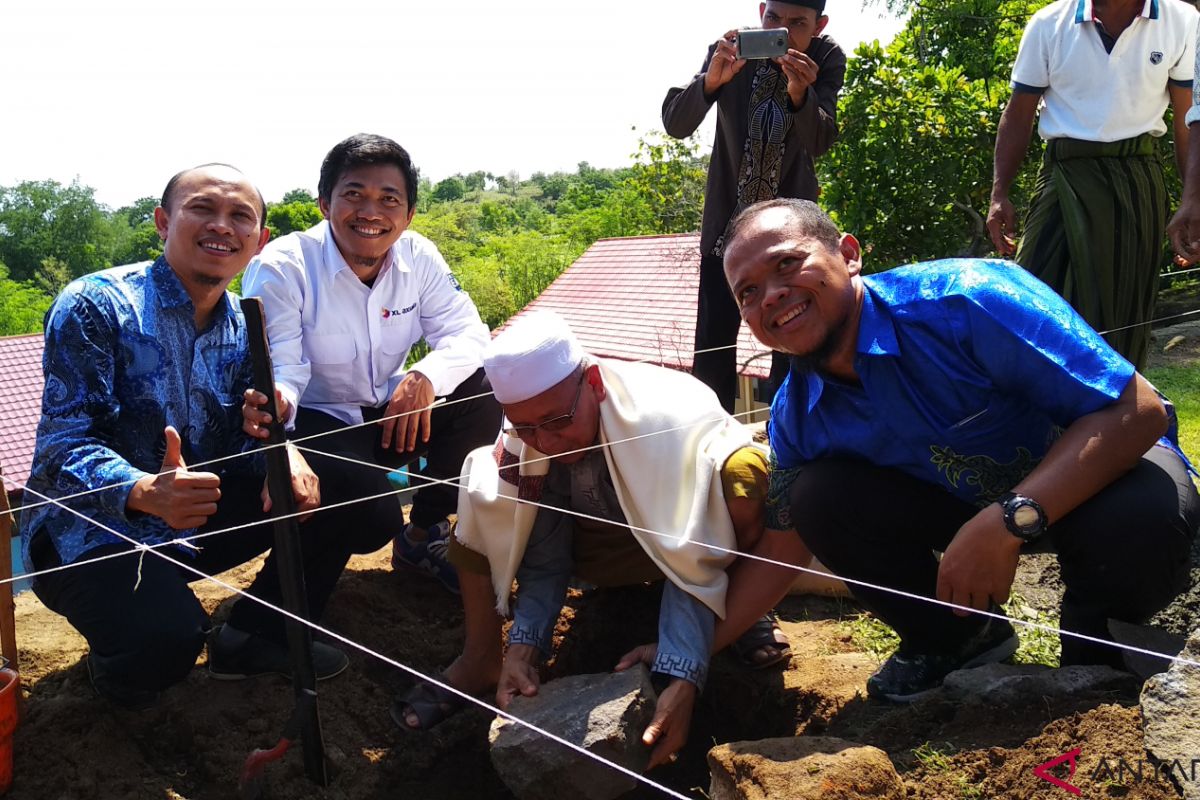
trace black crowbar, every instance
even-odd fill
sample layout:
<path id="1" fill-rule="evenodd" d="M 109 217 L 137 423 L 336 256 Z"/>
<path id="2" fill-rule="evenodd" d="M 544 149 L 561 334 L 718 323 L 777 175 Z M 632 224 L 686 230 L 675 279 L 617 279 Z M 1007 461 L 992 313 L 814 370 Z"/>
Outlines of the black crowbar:
<path id="1" fill-rule="evenodd" d="M 276 406 L 275 386 L 261 299 L 243 298 L 240 303 L 246 321 L 255 388 L 267 396 L 266 410 L 271 416 L 267 444 L 277 445 L 266 450 L 267 484 L 272 503 L 275 530 L 273 556 L 278 559 L 283 608 L 300 619 L 308 620 L 308 609 L 302 567 L 301 545 L 287 451 L 281 444 L 285 441 L 284 427 Z M 298 731 L 301 740 L 306 776 L 320 787 L 328 786 L 328 778 L 316 692 L 316 678 L 313 664 L 311 628 L 294 618 L 287 617 L 285 626 L 291 662 L 296 706 L 280 744 L 273 748 L 281 758 Z M 257 750 L 246 761 L 243 776 L 257 764 L 261 774 L 262 757 Z"/>

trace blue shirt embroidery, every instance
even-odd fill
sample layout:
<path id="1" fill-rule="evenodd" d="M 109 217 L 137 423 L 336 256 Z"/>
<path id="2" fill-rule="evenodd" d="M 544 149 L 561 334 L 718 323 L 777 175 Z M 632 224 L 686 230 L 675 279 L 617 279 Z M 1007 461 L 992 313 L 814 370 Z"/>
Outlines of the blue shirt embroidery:
<path id="1" fill-rule="evenodd" d="M 81 514 L 149 545 L 193 534 L 191 530 L 176 531 L 156 517 L 126 512 L 125 504 L 133 482 L 160 469 L 165 449 L 164 428 L 172 424 L 180 433 L 188 466 L 249 450 L 255 443 L 241 431 L 241 395 L 252 383 L 245 324 L 235 298 L 227 292 L 204 331 L 195 330 L 193 303 L 171 267 L 160 257 L 156 262 L 115 268 L 79 278 L 64 289 L 47 314 L 43 367 L 46 377 L 42 412 L 26 503 L 37 503 L 41 495 L 59 497 L 101 487 L 123 484 L 65 502 Z M 59 507 L 45 503 L 22 513 L 22 556 L 28 565 L 30 540 L 38 532 L 49 535 L 63 563 L 72 563 L 97 546 L 124 543 L 120 538 Z M 257 457 L 251 455 L 201 468 L 222 476 L 258 473 Z"/>

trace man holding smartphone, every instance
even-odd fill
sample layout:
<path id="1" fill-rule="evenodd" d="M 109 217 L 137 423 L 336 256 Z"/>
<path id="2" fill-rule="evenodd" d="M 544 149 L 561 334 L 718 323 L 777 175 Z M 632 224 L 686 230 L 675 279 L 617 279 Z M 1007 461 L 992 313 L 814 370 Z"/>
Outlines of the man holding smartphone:
<path id="1" fill-rule="evenodd" d="M 694 134 L 714 103 L 718 108 L 717 130 L 710 163 L 702 225 L 700 279 L 693 373 L 716 392 L 726 410 L 733 412 L 737 385 L 735 344 L 741 320 L 724 278 L 723 259 L 726 226 L 736 213 L 754 202 L 782 197 L 816 200 L 819 190 L 813 161 L 831 147 L 837 135 L 836 102 L 844 80 L 846 56 L 838 44 L 822 33 L 829 19 L 823 13 L 826 0 L 769 0 L 758 5 L 763 29 L 787 29 L 789 49 L 775 58 L 739 58 L 738 31 L 728 31 L 709 48 L 701 69 L 688 85 L 669 89 L 661 113 L 666 133 L 680 139 Z M 787 358 L 778 353 L 773 358 L 771 384 L 777 387 L 787 372 Z"/>

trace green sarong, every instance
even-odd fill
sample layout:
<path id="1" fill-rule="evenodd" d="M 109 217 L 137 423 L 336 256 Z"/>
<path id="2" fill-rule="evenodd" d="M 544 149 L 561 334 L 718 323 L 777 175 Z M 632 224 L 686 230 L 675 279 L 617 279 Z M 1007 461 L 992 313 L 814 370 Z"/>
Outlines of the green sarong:
<path id="1" fill-rule="evenodd" d="M 1061 294 L 1098 331 L 1105 333 L 1105 340 L 1141 370 L 1149 343 L 1150 325 L 1144 324 L 1153 318 L 1168 210 L 1168 197 L 1153 135 L 1146 134 L 1132 139 L 1109 143 L 1062 139 L 1049 140 L 1015 260 Z"/>

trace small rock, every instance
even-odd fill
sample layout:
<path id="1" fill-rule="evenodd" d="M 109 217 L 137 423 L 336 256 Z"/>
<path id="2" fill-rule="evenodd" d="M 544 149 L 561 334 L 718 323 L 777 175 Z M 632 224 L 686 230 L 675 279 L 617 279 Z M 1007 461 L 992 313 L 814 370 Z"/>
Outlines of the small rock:
<path id="1" fill-rule="evenodd" d="M 947 676 L 942 689 L 950 698 L 963 700 L 974 699 L 993 704 L 1011 704 L 1036 701 L 1040 697 L 1066 697 L 1133 686 L 1134 677 L 1106 666 L 1071 666 L 1055 669 L 1039 665 L 990 664 L 980 667 L 956 671 Z"/>
<path id="2" fill-rule="evenodd" d="M 509 707 L 510 714 L 557 735 L 595 755 L 640 774 L 648 763 L 649 749 L 641 743 L 641 735 L 652 718 L 657 698 L 644 665 L 624 672 L 572 676 L 544 684 L 534 698 L 516 697 Z M 519 800 L 611 800 L 635 788 L 635 779 L 549 739 L 525 725 L 497 716 L 490 729 L 491 759 L 496 772 Z"/>
<path id="3" fill-rule="evenodd" d="M 879 749 L 832 737 L 789 737 L 723 744 L 710 750 L 707 756 L 711 775 L 710 800 L 774 800 L 781 797 L 790 800 L 900 800 L 905 797 L 905 788 L 887 754 Z"/>
<path id="4" fill-rule="evenodd" d="M 1161 762 L 1179 761 L 1186 771 L 1193 760 L 1200 756 L 1200 682 L 1200 667 L 1175 661 L 1168 671 L 1150 678 L 1145 684 L 1141 696 L 1146 749 Z M 1196 629 L 1179 655 L 1192 661 L 1200 661 L 1200 629 Z M 1200 781 L 1179 781 L 1184 800 L 1200 800 Z"/>

